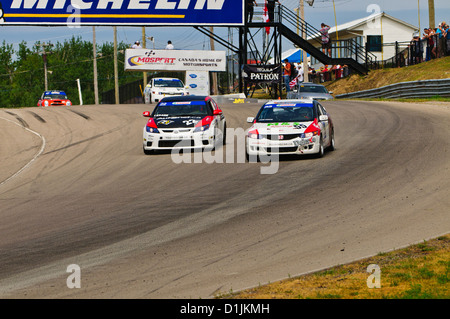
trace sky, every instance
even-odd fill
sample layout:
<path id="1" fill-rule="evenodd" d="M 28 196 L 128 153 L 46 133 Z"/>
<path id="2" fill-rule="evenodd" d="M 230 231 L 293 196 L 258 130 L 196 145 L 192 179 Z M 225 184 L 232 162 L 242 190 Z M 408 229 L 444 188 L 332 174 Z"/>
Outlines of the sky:
<path id="1" fill-rule="evenodd" d="M 309 6 L 305 1 L 305 21 L 319 29 L 321 21 L 331 26 L 343 24 L 350 21 L 368 16 L 374 13 L 373 8 L 379 8 L 379 10 L 399 19 L 419 27 L 419 17 L 421 30 L 428 25 L 428 0 L 334 0 L 334 5 L 332 0 L 314 0 L 314 6 Z M 8 44 L 12 44 L 16 49 L 21 41 L 25 41 L 30 48 L 38 41 L 43 42 L 62 42 L 75 36 L 87 41 L 92 41 L 93 35 L 93 28 L 89 26 L 77 28 L 34 26 L 10 26 L 0 26 L 0 42 L 4 41 Z M 176 49 L 193 50 L 210 50 L 210 39 L 192 27 L 150 27 L 145 28 L 146 37 L 154 37 L 154 42 L 147 41 L 147 48 L 164 49 L 168 39 L 172 41 Z M 117 28 L 117 40 L 131 45 L 137 40 L 142 41 L 142 27 L 121 26 Z M 450 23 L 450 0 L 435 0 L 435 19 L 437 24 L 443 21 Z M 103 27 L 96 27 L 96 40 L 97 44 L 114 41 L 113 26 Z M 299 0 L 280 0 L 281 4 L 292 10 L 299 6 Z M 229 29 L 225 27 L 214 27 L 214 31 L 227 40 Z M 292 44 L 283 45 L 283 51 L 293 48 Z M 226 50 L 219 44 L 215 44 L 215 50 Z M 263 5 L 264 0 L 257 0 L 260 9 Z M 238 46 L 236 37 L 232 42 Z M 237 36 L 237 31 L 235 27 L 234 35 Z"/>

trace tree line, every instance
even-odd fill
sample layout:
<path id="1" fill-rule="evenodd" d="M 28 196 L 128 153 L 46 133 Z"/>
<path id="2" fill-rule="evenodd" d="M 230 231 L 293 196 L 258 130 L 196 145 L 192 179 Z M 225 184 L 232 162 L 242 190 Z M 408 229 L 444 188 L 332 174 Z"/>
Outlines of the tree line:
<path id="1" fill-rule="evenodd" d="M 0 50 L 0 107 L 25 107 L 36 106 L 38 100 L 45 89 L 44 72 L 44 60 L 39 48 L 40 41 L 29 47 L 23 40 L 16 51 L 12 45 L 3 41 Z M 84 41 L 79 37 L 72 37 L 71 39 L 55 43 L 51 48 L 47 48 L 48 90 L 64 90 L 74 105 L 80 104 L 76 79 L 80 79 L 82 94 L 83 104 L 95 104 L 94 93 L 93 46 L 92 42 Z M 114 43 L 104 43 L 96 46 L 97 58 L 98 87 L 100 102 L 102 93 L 114 89 Z M 142 73 L 124 72 L 124 54 L 129 45 L 120 41 L 117 46 L 118 54 L 118 69 L 119 85 L 142 79 Z"/>

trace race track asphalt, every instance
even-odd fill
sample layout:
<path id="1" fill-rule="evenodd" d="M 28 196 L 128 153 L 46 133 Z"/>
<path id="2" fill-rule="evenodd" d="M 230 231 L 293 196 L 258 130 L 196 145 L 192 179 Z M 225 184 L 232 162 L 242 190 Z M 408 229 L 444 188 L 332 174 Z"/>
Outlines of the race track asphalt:
<path id="1" fill-rule="evenodd" d="M 216 150 L 215 157 L 201 157 L 192 163 L 177 163 L 170 153 L 145 156 L 142 151 L 142 129 L 146 122 L 142 112 L 153 108 L 142 104 L 128 105 L 93 105 L 45 108 L 0 109 L 0 298 L 207 298 L 356 260 L 439 236 L 450 232 L 450 125 L 450 103 L 416 103 L 349 101 L 330 101 L 323 103 L 334 120 L 336 131 L 336 150 L 319 159 L 309 157 L 283 158 L 277 163 L 246 163 L 241 160 L 242 145 L 229 139 L 228 144 Z M 247 130 L 246 118 L 255 115 L 261 104 L 222 104 L 229 128 Z M 67 266 L 77 264 L 81 271 L 81 288 L 69 289 Z M 272 175 L 260 173 L 270 165 L 278 165 Z"/>

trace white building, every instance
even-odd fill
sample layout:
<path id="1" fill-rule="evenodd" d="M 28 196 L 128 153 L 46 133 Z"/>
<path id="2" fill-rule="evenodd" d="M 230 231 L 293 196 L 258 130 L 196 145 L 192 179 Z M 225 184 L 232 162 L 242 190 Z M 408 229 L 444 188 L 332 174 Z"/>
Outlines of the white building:
<path id="1" fill-rule="evenodd" d="M 404 49 L 411 40 L 414 33 L 418 31 L 418 27 L 415 26 L 393 17 L 383 12 L 378 14 L 374 14 L 364 18 L 356 20 L 330 28 L 329 33 L 333 43 L 332 56 L 342 58 L 352 56 L 348 49 L 348 41 L 356 41 L 360 46 L 365 47 L 367 43 L 368 51 L 376 57 L 377 61 L 383 61 L 394 57 L 396 53 L 395 43 L 398 42 L 398 47 L 400 50 Z M 308 41 L 318 48 L 320 47 L 321 37 L 318 33 L 316 37 L 308 37 Z M 311 62 L 313 66 L 319 63 L 316 59 L 312 58 Z"/>

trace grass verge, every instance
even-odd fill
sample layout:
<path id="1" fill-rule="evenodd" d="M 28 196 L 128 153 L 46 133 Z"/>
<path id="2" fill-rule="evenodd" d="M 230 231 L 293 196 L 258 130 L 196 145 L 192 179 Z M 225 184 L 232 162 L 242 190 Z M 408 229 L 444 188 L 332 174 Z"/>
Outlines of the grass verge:
<path id="1" fill-rule="evenodd" d="M 365 90 L 377 88 L 396 83 L 422 80 L 443 79 L 450 78 L 450 56 L 432 60 L 415 65 L 401 68 L 388 68 L 377 70 L 371 70 L 368 75 L 364 75 L 354 74 L 346 78 L 324 83 L 329 91 L 333 91 L 333 95 L 336 95 Z"/>
<path id="2" fill-rule="evenodd" d="M 348 264 L 330 268 L 323 271 L 276 282 L 235 293 L 220 296 L 216 298 L 231 299 L 450 299 L 450 235 L 447 235 L 402 249 L 386 253 L 381 253 L 376 256 Z M 375 272 L 368 272 L 368 265 L 377 265 L 380 271 L 379 276 L 380 288 L 368 288 L 378 282 L 374 278 Z"/>

